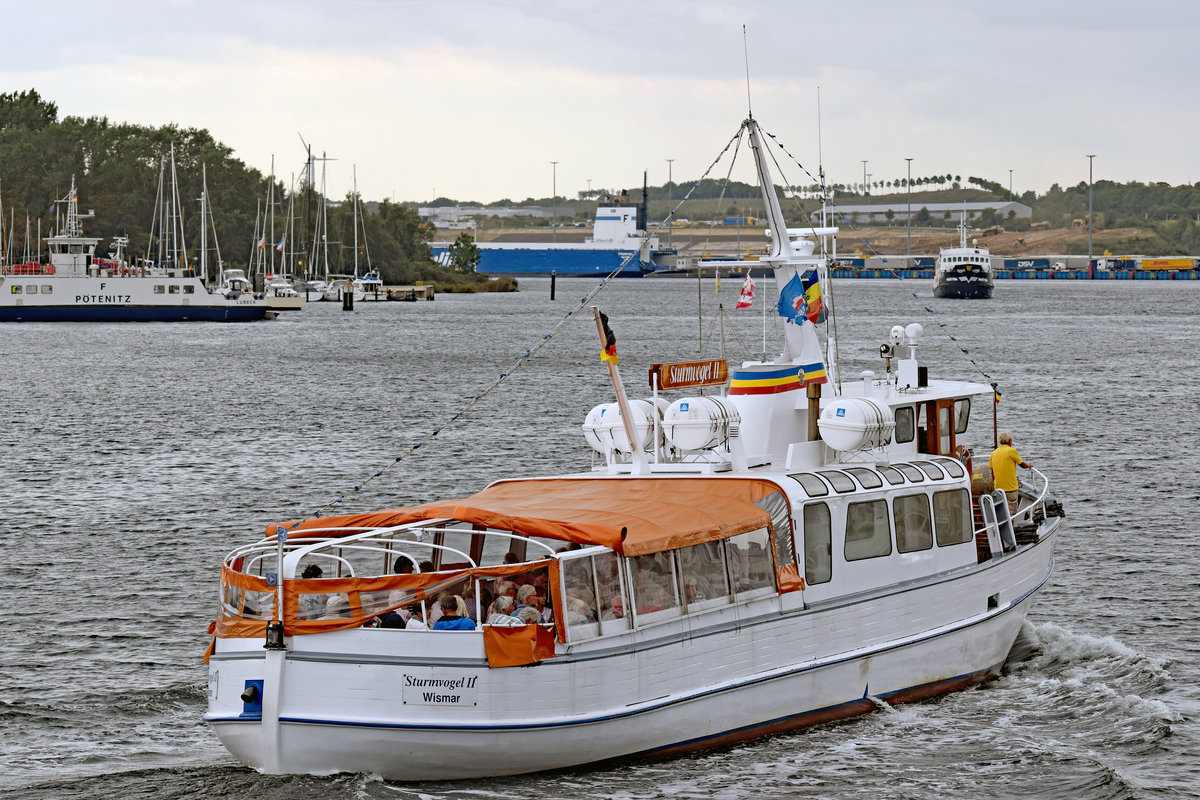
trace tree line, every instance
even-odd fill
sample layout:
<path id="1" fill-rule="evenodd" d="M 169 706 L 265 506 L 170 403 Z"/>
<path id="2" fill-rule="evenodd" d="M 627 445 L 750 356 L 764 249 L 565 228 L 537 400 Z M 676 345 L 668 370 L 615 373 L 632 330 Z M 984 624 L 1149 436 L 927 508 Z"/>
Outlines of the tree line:
<path id="1" fill-rule="evenodd" d="M 39 224 L 42 237 L 53 234 L 58 200 L 65 198 L 75 180 L 80 211 L 95 210 L 95 217 L 85 221 L 85 235 L 101 238 L 100 253 L 111 247 L 114 237 L 128 236 L 127 257 L 137 258 L 148 253 L 161 167 L 173 148 L 186 239 L 193 262 L 195 243 L 199 243 L 201 173 L 207 171 L 208 201 L 226 265 L 248 268 L 263 239 L 283 236 L 290 198 L 294 225 L 295 250 L 303 254 L 311 249 L 313 226 L 320 198 L 310 180 L 294 189 L 277 177 L 273 195 L 277 203 L 274 232 L 264 225 L 270 178 L 237 158 L 231 148 L 215 140 L 208 130 L 167 125 L 157 127 L 111 122 L 105 117 L 59 117 L 57 105 L 32 90 L 0 94 L 0 200 L 3 210 L 0 255 L 20 260 L 25 252 L 37 253 Z M 428 245 L 436 231 L 410 206 L 384 200 L 365 209 L 360 198 L 359 267 L 364 272 L 369 259 L 386 284 L 439 280 L 445 272 L 430 257 Z M 331 271 L 349 271 L 354 262 L 354 197 L 349 192 L 343 202 L 328 201 L 328 236 Z"/>

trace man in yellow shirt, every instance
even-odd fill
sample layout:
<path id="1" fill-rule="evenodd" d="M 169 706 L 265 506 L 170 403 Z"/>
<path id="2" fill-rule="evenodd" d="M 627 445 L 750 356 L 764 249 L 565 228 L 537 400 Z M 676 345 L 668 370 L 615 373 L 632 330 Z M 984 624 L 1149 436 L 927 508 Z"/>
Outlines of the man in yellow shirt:
<path id="1" fill-rule="evenodd" d="M 999 447 L 992 452 L 989 461 L 996 487 L 1002 489 L 1005 493 L 1010 515 L 1015 515 L 1019 499 L 1018 492 L 1019 486 L 1016 471 L 1018 465 L 1023 468 L 1032 468 L 1032 464 L 1024 461 L 1012 445 L 1012 435 L 1008 432 L 1001 432 L 998 437 Z"/>

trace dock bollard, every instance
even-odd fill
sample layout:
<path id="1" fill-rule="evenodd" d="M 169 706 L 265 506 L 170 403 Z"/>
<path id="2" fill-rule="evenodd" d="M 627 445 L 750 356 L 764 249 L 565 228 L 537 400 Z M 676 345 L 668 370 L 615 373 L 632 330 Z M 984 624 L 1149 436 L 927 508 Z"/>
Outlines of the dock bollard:
<path id="1" fill-rule="evenodd" d="M 343 289 L 342 294 L 343 306 L 343 310 L 352 311 L 353 309 L 353 292 L 349 289 Z"/>
<path id="2" fill-rule="evenodd" d="M 553 300 L 555 299 L 556 280 L 556 271 L 552 270 L 551 274 L 550 295 L 550 299 Z"/>

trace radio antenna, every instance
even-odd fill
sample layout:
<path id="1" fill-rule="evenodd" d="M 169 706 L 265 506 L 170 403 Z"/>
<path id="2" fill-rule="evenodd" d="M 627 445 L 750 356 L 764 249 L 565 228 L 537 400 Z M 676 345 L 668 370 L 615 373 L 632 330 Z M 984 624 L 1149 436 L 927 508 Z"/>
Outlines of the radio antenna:
<path id="1" fill-rule="evenodd" d="M 747 95 L 748 117 L 753 119 L 750 91 L 750 84 L 748 60 L 748 52 L 746 26 L 743 23 L 743 38 L 745 67 L 746 77 Z"/>

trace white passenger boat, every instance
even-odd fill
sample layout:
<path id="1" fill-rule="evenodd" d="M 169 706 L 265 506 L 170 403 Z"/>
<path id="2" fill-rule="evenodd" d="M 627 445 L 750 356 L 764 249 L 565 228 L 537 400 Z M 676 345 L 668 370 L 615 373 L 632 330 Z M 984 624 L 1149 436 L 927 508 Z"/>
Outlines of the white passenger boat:
<path id="1" fill-rule="evenodd" d="M 994 284 L 989 248 L 979 246 L 974 242 L 968 246 L 965 212 L 958 228 L 960 239 L 959 247 L 940 249 L 935 269 L 933 295 L 939 298 L 986 299 L 992 296 Z"/>
<path id="2" fill-rule="evenodd" d="M 595 407 L 583 430 L 604 463 L 583 474 L 498 481 L 465 499 L 282 524 L 224 558 L 209 661 L 208 723 L 236 758 L 264 773 L 365 772 L 397 780 L 476 778 L 692 751 L 870 711 L 886 703 L 917 700 L 976 684 L 998 673 L 1039 590 L 1050 578 L 1059 519 L 1042 474 L 1032 470 L 1014 519 L 968 466 L 969 425 L 992 406 L 993 388 L 983 383 L 928 379 L 917 357 L 921 327 L 881 324 L 883 372 L 839 386 L 831 362 L 827 381 L 814 324 L 787 321 L 781 356 L 732 369 L 724 395 L 626 401 L 613 372 L 619 402 Z M 474 630 L 419 630 L 370 626 L 390 610 L 420 618 L 446 593 L 463 597 L 474 619 L 488 620 L 488 601 L 510 579 L 546 594 L 552 624 L 484 625 Z M 787 309 L 805 275 L 826 276 L 814 243 L 775 236 L 772 254 L 753 264 L 773 267 Z M 725 385 L 728 366 L 715 361 L 661 366 L 656 387 Z M 746 123 L 772 230 L 786 229 L 754 119 Z"/>
<path id="3" fill-rule="evenodd" d="M 268 313 L 262 296 L 247 292 L 209 291 L 203 279 L 203 273 L 184 266 L 186 258 L 168 264 L 130 266 L 121 250 L 127 242 L 122 236 L 115 241 L 116 251 L 107 259 L 95 255 L 100 238 L 84 236 L 74 179 L 70 191 L 62 201 L 66 212 L 62 232 L 44 239 L 49 251 L 48 263 L 0 264 L 0 321 L 84 322 L 99 321 L 245 321 L 265 319 Z"/>

